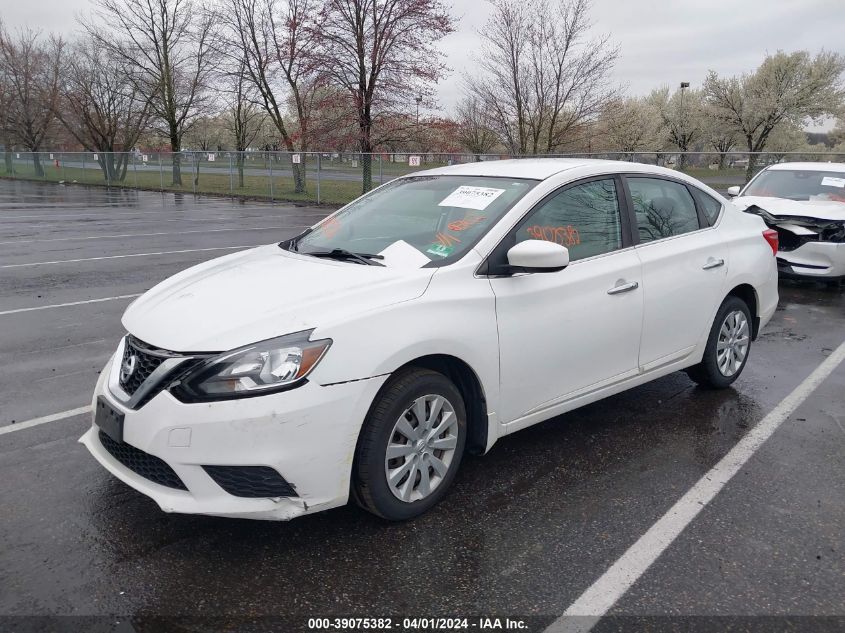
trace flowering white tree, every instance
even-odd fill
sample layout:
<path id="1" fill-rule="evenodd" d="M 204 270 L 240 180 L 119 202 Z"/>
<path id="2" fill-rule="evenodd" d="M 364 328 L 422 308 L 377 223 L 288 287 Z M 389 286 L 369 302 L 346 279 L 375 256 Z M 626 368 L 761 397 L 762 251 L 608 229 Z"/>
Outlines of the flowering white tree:
<path id="1" fill-rule="evenodd" d="M 845 101 L 845 89 L 842 84 L 842 74 L 845 69 L 845 57 L 837 53 L 823 51 L 812 58 L 806 50 L 788 54 L 780 51 L 767 57 L 755 72 L 729 78 L 721 78 L 711 70 L 705 81 L 703 91 L 713 117 L 727 129 L 734 130 L 745 143 L 749 156 L 745 179 L 750 179 L 754 173 L 757 158 L 753 153 L 765 150 L 772 132 L 780 125 L 789 123 L 800 126 L 838 112 Z"/>

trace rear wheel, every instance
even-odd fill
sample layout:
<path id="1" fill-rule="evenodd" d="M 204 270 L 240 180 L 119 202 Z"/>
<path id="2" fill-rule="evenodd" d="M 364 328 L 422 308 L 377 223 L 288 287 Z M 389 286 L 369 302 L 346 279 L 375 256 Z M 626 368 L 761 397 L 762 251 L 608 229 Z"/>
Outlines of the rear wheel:
<path id="1" fill-rule="evenodd" d="M 735 296 L 729 296 L 720 307 L 712 326 L 702 360 L 699 364 L 687 370 L 688 375 L 697 383 L 710 388 L 726 388 L 738 378 L 746 364 L 751 345 L 751 315 L 747 304 L 741 299 Z"/>
<path id="2" fill-rule="evenodd" d="M 466 439 L 466 414 L 463 399 L 454 384 L 442 374 L 426 369 L 412 368 L 394 376 L 377 397 L 364 424 L 356 452 L 353 487 L 353 497 L 365 509 L 389 520 L 406 520 L 424 513 L 444 497 L 458 470 Z"/>

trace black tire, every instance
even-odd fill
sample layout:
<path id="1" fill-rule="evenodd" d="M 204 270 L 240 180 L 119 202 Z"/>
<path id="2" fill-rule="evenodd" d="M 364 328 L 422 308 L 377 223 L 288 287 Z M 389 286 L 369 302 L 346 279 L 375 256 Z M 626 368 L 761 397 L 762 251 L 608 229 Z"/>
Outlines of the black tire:
<path id="1" fill-rule="evenodd" d="M 701 386 L 714 389 L 723 389 L 728 387 L 740 376 L 747 362 L 751 349 L 751 330 L 753 326 L 752 316 L 746 303 L 737 296 L 728 296 L 719 308 L 710 331 L 703 357 L 700 363 L 686 370 L 690 378 Z M 721 329 L 727 316 L 736 311 L 741 311 L 745 316 L 748 326 L 748 347 L 740 366 L 732 375 L 727 376 L 718 367 L 717 348 Z"/>
<path id="2" fill-rule="evenodd" d="M 459 468 L 466 440 L 466 411 L 464 401 L 455 385 L 445 376 L 432 370 L 411 367 L 398 373 L 381 389 L 370 409 L 359 437 L 353 468 L 352 497 L 361 507 L 387 520 L 400 521 L 411 519 L 427 511 L 444 498 Z M 447 472 L 428 496 L 414 501 L 403 501 L 394 495 L 388 482 L 386 470 L 386 451 L 394 432 L 394 426 L 405 411 L 418 399 L 427 395 L 438 395 L 444 397 L 453 408 L 457 419 L 457 441 Z"/>

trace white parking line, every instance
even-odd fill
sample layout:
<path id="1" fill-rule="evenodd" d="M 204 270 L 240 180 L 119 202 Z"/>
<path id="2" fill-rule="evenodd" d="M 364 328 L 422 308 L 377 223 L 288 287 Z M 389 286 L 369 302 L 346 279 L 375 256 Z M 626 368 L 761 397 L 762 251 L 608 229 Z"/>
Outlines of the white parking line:
<path id="1" fill-rule="evenodd" d="M 546 633 L 587 633 L 631 587 L 694 519 L 698 514 L 739 471 L 762 445 L 781 425 L 845 359 L 845 341 L 834 352 L 752 429 L 639 539 L 554 622 L 546 629 Z"/>
<path id="2" fill-rule="evenodd" d="M 0 316 L 12 314 L 58 308 L 103 302 L 131 298 L 135 298 L 141 295 L 143 293 L 137 293 L 103 298 L 56 304 L 8 310 L 0 312 Z"/>
<path id="3" fill-rule="evenodd" d="M 17 268 L 33 266 L 41 266 L 105 260 L 125 258 L 152 256 L 171 254 L 178 254 L 198 252 L 204 252 L 220 250 L 232 250 L 253 248 L 262 245 L 259 244 L 255 245 L 245 245 L 196 249 L 187 249 L 133 254 L 129 254 L 62 260 L 13 264 L 0 265 L 0 269 Z"/>
<path id="4" fill-rule="evenodd" d="M 79 415 L 91 413 L 91 406 L 85 406 L 45 416 L 14 424 L 0 427 L 0 435 L 2 435 L 30 428 L 47 423 L 60 420 Z"/>
<path id="5" fill-rule="evenodd" d="M 116 238 L 125 238 L 173 235 L 177 236 L 185 234 L 225 232 L 236 231 L 258 231 L 288 229 L 307 228 L 303 225 L 292 225 L 288 226 L 249 227 L 245 228 L 226 228 L 194 230 L 182 230 L 175 234 L 171 231 L 165 232 L 143 233 L 135 233 L 73 237 L 26 240 L 18 240 L 0 241 L 0 245 L 9 244 L 22 244 L 52 242 L 69 241 L 75 241 Z"/>

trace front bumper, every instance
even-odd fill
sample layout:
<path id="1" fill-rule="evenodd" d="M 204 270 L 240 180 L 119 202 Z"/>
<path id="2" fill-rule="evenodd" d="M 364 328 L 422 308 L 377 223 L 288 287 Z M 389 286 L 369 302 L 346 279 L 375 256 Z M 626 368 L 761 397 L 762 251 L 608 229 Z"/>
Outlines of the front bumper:
<path id="1" fill-rule="evenodd" d="M 112 364 L 110 360 L 98 381 L 93 399 L 95 412 L 98 395 L 102 396 L 117 410 L 124 413 L 124 442 L 164 461 L 180 478 L 188 490 L 179 490 L 155 483 L 123 465 L 101 443 L 95 423 L 79 440 L 103 466 L 122 481 L 151 498 L 166 512 L 171 512 L 260 519 L 283 520 L 345 504 L 348 499 L 352 463 L 360 427 L 378 390 L 387 378 L 383 376 L 328 386 L 310 382 L 289 391 L 257 397 L 198 404 L 183 404 L 164 390 L 138 410 L 128 409 L 109 393 L 108 384 Z M 249 498 L 233 496 L 222 489 L 202 467 L 209 466 L 270 466 L 295 486 L 297 497 Z"/>
<path id="2" fill-rule="evenodd" d="M 845 243 L 825 242 L 808 242 L 791 251 L 778 251 L 777 256 L 779 273 L 786 276 L 807 277 L 833 279 L 845 277 Z"/>

